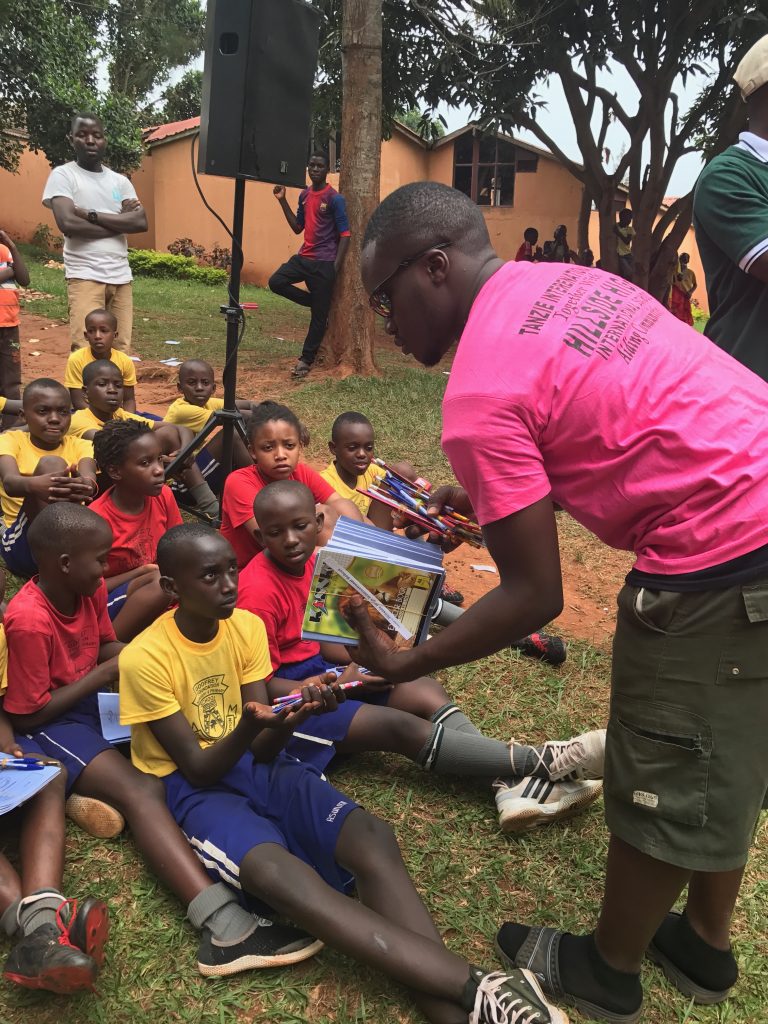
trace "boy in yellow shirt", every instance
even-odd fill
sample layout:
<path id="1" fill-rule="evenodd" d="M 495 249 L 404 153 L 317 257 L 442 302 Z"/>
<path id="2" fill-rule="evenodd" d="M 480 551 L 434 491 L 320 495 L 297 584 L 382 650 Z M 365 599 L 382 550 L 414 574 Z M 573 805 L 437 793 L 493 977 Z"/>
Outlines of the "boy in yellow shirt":
<path id="1" fill-rule="evenodd" d="M 88 504 L 97 494 L 96 467 L 91 443 L 67 434 L 71 418 L 69 393 L 63 385 L 51 379 L 39 378 L 26 386 L 22 396 L 22 408 L 29 432 L 13 429 L 0 434 L 0 501 L 4 523 L 0 546 L 5 563 L 13 574 L 29 577 L 36 573 L 37 568 L 27 541 L 27 528 L 42 509 L 52 502 L 65 501 L 80 504 Z"/>
<path id="2" fill-rule="evenodd" d="M 85 317 L 85 335 L 88 345 L 71 353 L 66 364 L 64 383 L 69 390 L 72 404 L 75 410 L 86 409 L 86 403 L 83 391 L 83 370 L 89 364 L 97 360 L 109 360 L 115 364 L 121 372 L 124 386 L 123 405 L 127 411 L 136 413 L 135 390 L 137 381 L 134 363 L 126 353 L 114 348 L 114 343 L 117 336 L 117 320 L 111 312 L 103 309 L 95 309 Z"/>
<path id="3" fill-rule="evenodd" d="M 238 570 L 234 549 L 221 535 L 203 525 L 189 523 L 171 528 L 158 543 L 157 558 L 163 584 L 179 607 L 166 613 L 119 654 L 121 721 L 132 726 L 131 754 L 134 766 L 163 780 L 168 808 L 213 877 L 266 903 L 317 937 L 410 988 L 419 1007 L 433 1024 L 470 1019 L 476 1024 L 489 1024 L 514 1017 L 546 1024 L 567 1024 L 567 1017 L 544 1000 L 534 976 L 522 970 L 489 974 L 448 951 L 411 881 L 392 830 L 326 781 L 318 769 L 283 753 L 284 745 L 311 713 L 335 710 L 342 691 L 330 689 L 321 676 L 303 689 L 301 705 L 276 712 L 268 704 L 264 679 L 272 672 L 265 627 L 259 618 L 236 607 Z M 360 902 L 343 895 L 354 877 Z"/>

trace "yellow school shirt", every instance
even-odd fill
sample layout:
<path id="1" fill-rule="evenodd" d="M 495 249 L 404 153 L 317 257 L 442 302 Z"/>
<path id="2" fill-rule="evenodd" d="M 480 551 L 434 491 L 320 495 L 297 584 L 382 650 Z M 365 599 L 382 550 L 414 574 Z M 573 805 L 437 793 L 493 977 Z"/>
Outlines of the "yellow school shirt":
<path id="1" fill-rule="evenodd" d="M 148 724 L 180 711 L 190 724 L 201 746 L 205 748 L 232 732 L 242 716 L 241 685 L 270 677 L 272 669 L 265 627 L 261 619 L 246 610 L 236 609 L 230 619 L 220 621 L 217 636 L 207 644 L 194 643 L 183 636 L 176 625 L 173 610 L 166 612 L 122 650 L 119 659 L 120 722 L 131 725 L 131 751 L 133 764 L 142 771 L 162 777 L 175 771 L 177 766 L 154 736 Z"/>
<path id="2" fill-rule="evenodd" d="M 72 353 L 68 358 L 65 371 L 64 384 L 67 388 L 76 389 L 83 388 L 83 371 L 86 365 L 96 361 L 89 347 L 87 346 Z M 137 383 L 135 364 L 125 353 L 119 350 L 112 349 L 108 359 L 117 366 L 121 373 L 125 387 L 135 387 Z"/>
<path id="3" fill-rule="evenodd" d="M 174 401 L 169 407 L 164 418 L 168 422 L 187 426 L 196 434 L 200 432 L 209 420 L 212 412 L 223 408 L 224 404 L 223 399 L 213 397 L 209 398 L 204 406 L 198 406 L 188 402 L 183 397 Z"/>
<path id="4" fill-rule="evenodd" d="M 7 398 L 3 396 L 0 396 L 0 413 L 4 410 L 7 403 Z"/>
<path id="5" fill-rule="evenodd" d="M 105 423 L 89 408 L 85 408 L 72 414 L 70 426 L 66 434 L 82 438 L 84 434 L 90 431 L 102 429 Z M 158 422 L 128 411 L 122 408 L 118 408 L 114 412 L 112 419 L 121 421 L 134 419 L 144 423 L 154 429 Z"/>
<path id="6" fill-rule="evenodd" d="M 625 227 L 619 226 L 619 231 L 629 240 L 625 242 L 619 234 L 617 237 L 617 252 L 618 256 L 622 257 L 631 255 L 632 251 L 632 246 L 636 233 L 633 227 L 630 225 Z"/>
<path id="7" fill-rule="evenodd" d="M 371 499 L 360 493 L 355 489 L 348 487 L 338 474 L 335 463 L 332 461 L 320 474 L 341 497 L 351 500 L 360 510 L 366 516 L 371 505 Z M 385 470 L 372 463 L 365 472 L 357 478 L 356 487 L 365 490 L 377 479 L 385 475 Z"/>
<path id="8" fill-rule="evenodd" d="M 93 446 L 90 442 L 69 434 L 65 435 L 60 445 L 52 450 L 43 449 L 36 446 L 28 433 L 16 429 L 0 433 L 0 456 L 9 455 L 15 459 L 20 474 L 32 476 L 40 459 L 47 456 L 58 456 L 64 459 L 68 465 L 77 464 L 83 459 L 93 459 Z M 0 503 L 6 527 L 12 525 L 18 517 L 24 498 L 7 496 L 4 487 L 0 486 Z"/>

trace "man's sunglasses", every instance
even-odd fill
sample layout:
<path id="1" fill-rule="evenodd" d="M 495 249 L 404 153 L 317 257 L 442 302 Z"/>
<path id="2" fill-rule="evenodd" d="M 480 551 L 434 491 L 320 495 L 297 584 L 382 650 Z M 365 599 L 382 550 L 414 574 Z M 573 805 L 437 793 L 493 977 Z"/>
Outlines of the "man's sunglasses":
<path id="1" fill-rule="evenodd" d="M 402 261 L 388 278 L 373 291 L 369 298 L 369 304 L 376 314 L 386 319 L 390 319 L 392 312 L 391 300 L 387 292 L 388 287 L 399 272 L 415 263 L 430 252 L 436 249 L 443 250 L 451 246 L 452 242 L 448 241 L 431 245 L 417 254 Z"/>

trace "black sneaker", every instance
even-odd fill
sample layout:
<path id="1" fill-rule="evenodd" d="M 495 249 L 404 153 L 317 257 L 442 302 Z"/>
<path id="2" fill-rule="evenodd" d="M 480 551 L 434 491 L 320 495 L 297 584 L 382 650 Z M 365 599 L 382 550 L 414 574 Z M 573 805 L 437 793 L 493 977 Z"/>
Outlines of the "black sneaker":
<path id="1" fill-rule="evenodd" d="M 258 916 L 253 930 L 244 939 L 223 944 L 216 941 L 209 929 L 204 927 L 198 953 L 198 968 L 201 974 L 207 977 L 223 977 L 247 970 L 291 965 L 308 959 L 320 951 L 324 944 L 296 927 L 274 923 Z"/>
<path id="2" fill-rule="evenodd" d="M 440 596 L 446 602 L 457 606 L 461 606 L 465 599 L 462 593 L 454 589 L 443 587 Z"/>
<path id="3" fill-rule="evenodd" d="M 96 961 L 71 943 L 55 924 L 44 924 L 27 936 L 23 937 L 12 949 L 4 967 L 3 976 L 8 981 L 30 989 L 42 989 L 65 995 L 83 991 L 93 991 L 98 969 Z"/>
<path id="4" fill-rule="evenodd" d="M 479 968 L 470 966 L 470 978 L 465 987 L 462 999 L 462 1006 L 469 1014 L 469 1024 L 543 1024 L 569 1024 L 569 1019 L 565 1013 L 548 1002 L 534 974 L 527 970 L 513 968 L 506 972 L 484 972 Z"/>
<path id="5" fill-rule="evenodd" d="M 80 901 L 76 900 L 67 901 L 68 916 L 65 924 L 63 919 L 67 914 L 61 907 L 57 913 L 57 921 L 62 932 L 72 944 L 93 959 L 100 970 L 104 961 L 104 948 L 109 935 L 109 913 L 106 903 L 93 897 L 88 897 Z"/>
<path id="6" fill-rule="evenodd" d="M 518 650 L 525 655 L 558 667 L 565 662 L 567 655 L 567 648 L 565 642 L 559 637 L 545 633 L 537 632 L 511 644 L 512 648 Z"/>

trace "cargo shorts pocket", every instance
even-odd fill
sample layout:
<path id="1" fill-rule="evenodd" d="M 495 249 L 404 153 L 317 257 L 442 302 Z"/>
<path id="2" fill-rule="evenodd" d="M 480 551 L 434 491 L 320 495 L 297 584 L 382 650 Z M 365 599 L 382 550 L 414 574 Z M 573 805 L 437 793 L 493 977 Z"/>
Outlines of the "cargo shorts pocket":
<path id="1" fill-rule="evenodd" d="M 718 667 L 717 684 L 722 685 L 755 682 L 768 682 L 768 584 L 762 582 L 741 587 L 741 595 L 744 605 L 745 622 L 741 630 L 734 634 L 724 646 Z"/>
<path id="2" fill-rule="evenodd" d="M 710 759 L 712 750 L 712 733 L 707 721 L 686 710 L 672 706 L 615 694 L 613 698 L 607 737 L 604 787 L 607 794 L 653 816 L 688 825 L 702 827 L 706 822 Z"/>

